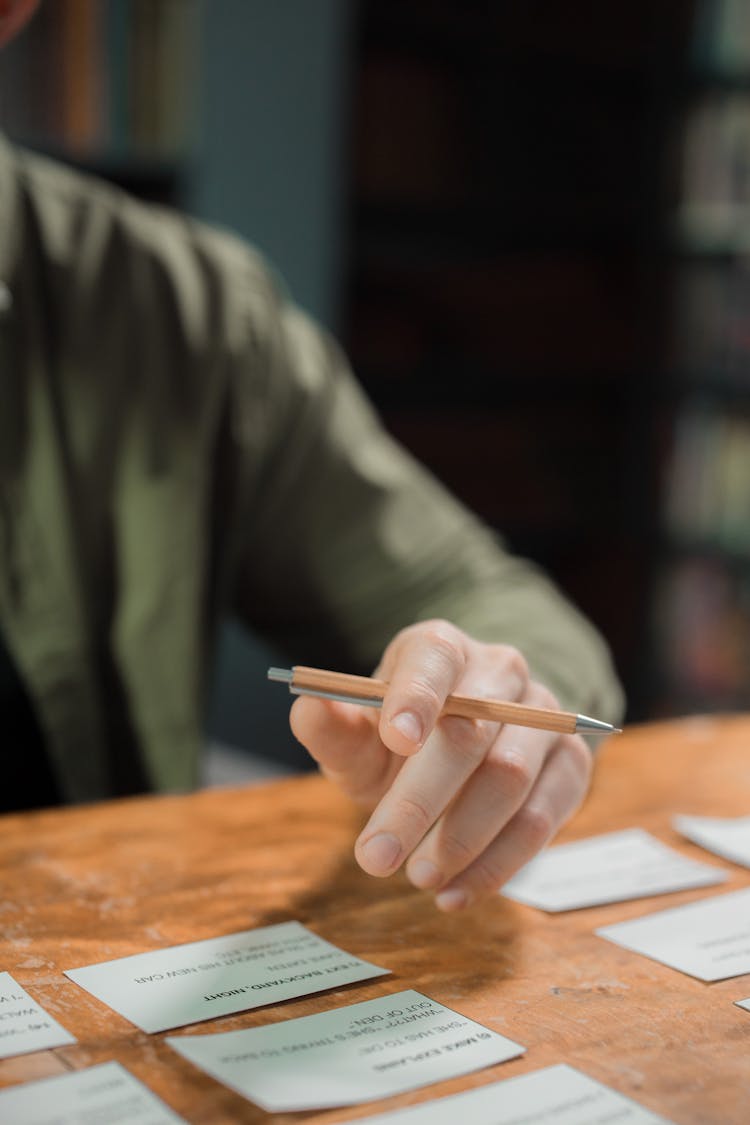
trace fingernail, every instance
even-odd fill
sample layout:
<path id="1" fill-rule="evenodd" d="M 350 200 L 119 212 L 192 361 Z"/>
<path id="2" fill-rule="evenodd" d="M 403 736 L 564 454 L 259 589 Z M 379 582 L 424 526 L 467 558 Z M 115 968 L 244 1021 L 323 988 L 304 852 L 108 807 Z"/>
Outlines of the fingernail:
<path id="1" fill-rule="evenodd" d="M 408 868 L 408 877 L 414 886 L 421 889 L 425 889 L 437 886 L 440 882 L 442 877 L 440 871 L 436 865 L 430 861 L 425 859 L 417 859 Z"/>
<path id="2" fill-rule="evenodd" d="M 390 724 L 409 740 L 419 744 L 422 739 L 422 723 L 414 713 L 408 712 L 401 712 L 396 715 L 390 720 Z"/>
<path id="3" fill-rule="evenodd" d="M 358 850 L 361 864 L 368 873 L 373 875 L 388 874 L 397 865 L 401 852 L 401 844 L 398 838 L 390 833 L 379 833 L 367 840 Z"/>
<path id="4" fill-rule="evenodd" d="M 440 892 L 436 897 L 435 901 L 438 908 L 445 912 L 451 912 L 460 910 L 466 907 L 469 901 L 467 893 L 463 890 L 455 888 Z"/>

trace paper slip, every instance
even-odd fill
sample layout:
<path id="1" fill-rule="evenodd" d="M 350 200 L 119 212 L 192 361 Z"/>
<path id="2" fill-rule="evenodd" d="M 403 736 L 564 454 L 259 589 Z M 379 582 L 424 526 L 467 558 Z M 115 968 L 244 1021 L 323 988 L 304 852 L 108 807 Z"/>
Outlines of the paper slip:
<path id="1" fill-rule="evenodd" d="M 313 993 L 388 974 L 387 970 L 348 954 L 296 922 L 289 922 L 176 946 L 66 971 L 66 976 L 147 1032 L 156 1032 Z"/>
<path id="2" fill-rule="evenodd" d="M 750 998 L 734 1002 L 738 1007 L 742 1008 L 747 1011 L 750 1011 Z"/>
<path id="3" fill-rule="evenodd" d="M 721 869 L 686 858 L 641 829 L 633 828 L 551 847 L 529 863 L 504 886 L 501 893 L 507 897 L 550 912 L 569 910 L 715 884 L 726 880 L 727 876 Z"/>
<path id="4" fill-rule="evenodd" d="M 701 846 L 733 862 L 750 867 L 750 816 L 739 818 L 719 818 L 679 815 L 673 818 L 673 825 L 682 835 Z"/>
<path id="5" fill-rule="evenodd" d="M 207 1035 L 188 1035 L 166 1039 L 171 1047 L 210 1075 L 269 1112 L 287 1112 L 335 1107 L 387 1097 L 502 1062 L 525 1052 L 520 1045 L 417 992 L 410 990 L 316 1014 L 258 1028 Z"/>
<path id="6" fill-rule="evenodd" d="M 77 1072 L 48 1078 L 0 1091 L 0 1121 L 15 1125 L 186 1125 L 185 1121 L 118 1063 L 108 1062 Z"/>
<path id="7" fill-rule="evenodd" d="M 39 1005 L 14 979 L 8 972 L 0 972 L 0 1059 L 13 1056 L 75 1043 L 76 1039 Z"/>
<path id="8" fill-rule="evenodd" d="M 742 890 L 597 929 L 596 933 L 621 946 L 642 954 L 704 981 L 714 981 L 750 973 L 750 888 Z"/>
<path id="9" fill-rule="evenodd" d="M 454 1125 L 458 1122 L 466 1122 L 472 1125 L 552 1125 L 603 1125 L 610 1122 L 619 1125 L 672 1125 L 667 1119 L 652 1112 L 565 1064 L 558 1064 L 527 1074 L 412 1107 L 364 1119 L 367 1125 Z M 355 1125 L 351 1122 L 341 1125 Z"/>

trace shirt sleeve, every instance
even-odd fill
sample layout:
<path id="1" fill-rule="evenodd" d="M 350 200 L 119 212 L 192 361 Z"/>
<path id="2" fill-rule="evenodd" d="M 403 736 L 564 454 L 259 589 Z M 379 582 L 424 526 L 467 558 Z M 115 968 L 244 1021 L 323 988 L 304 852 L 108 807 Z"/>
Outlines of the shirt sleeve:
<path id="1" fill-rule="evenodd" d="M 345 670 L 372 671 L 395 632 L 421 619 L 446 618 L 479 640 L 510 644 L 522 651 L 535 677 L 553 690 L 563 706 L 612 721 L 621 719 L 624 699 L 604 639 L 538 567 L 508 551 L 499 536 L 462 505 L 388 433 L 358 385 L 336 343 L 291 303 L 279 297 L 267 307 L 260 346 L 256 345 L 241 379 L 254 385 L 255 437 L 246 455 L 253 458 L 251 496 L 242 515 L 242 550 L 235 590 L 235 612 L 295 663 L 318 663 Z M 260 408 L 257 395 L 259 378 L 265 387 Z"/>

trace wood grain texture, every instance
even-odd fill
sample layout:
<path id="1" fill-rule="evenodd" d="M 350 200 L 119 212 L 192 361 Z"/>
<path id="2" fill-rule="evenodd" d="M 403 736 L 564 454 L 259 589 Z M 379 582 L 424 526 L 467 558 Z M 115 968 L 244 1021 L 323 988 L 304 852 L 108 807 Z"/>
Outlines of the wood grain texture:
<path id="1" fill-rule="evenodd" d="M 464 917 L 439 915 L 427 894 L 413 890 L 401 874 L 383 882 L 365 876 L 352 861 L 352 845 L 362 817 L 325 780 L 311 776 L 252 788 L 207 791 L 187 796 L 145 798 L 0 818 L 0 970 L 7 970 L 80 1040 L 76 1045 L 0 1062 L 0 1087 L 116 1058 L 194 1125 L 266 1122 L 334 1122 L 369 1115 L 565 1061 L 682 1125 L 746 1125 L 750 1100 L 750 1015 L 731 1003 L 750 994 L 750 975 L 707 985 L 594 936 L 595 927 L 749 886 L 750 870 L 714 859 L 731 873 L 729 882 L 719 886 L 551 916 L 499 897 Z M 198 1071 L 167 1048 L 162 1034 L 147 1036 L 63 976 L 63 969 L 296 918 L 329 940 L 392 971 L 391 977 L 201 1024 L 202 1031 L 256 1027 L 413 987 L 527 1046 L 520 1059 L 404 1096 L 337 1111 L 270 1116 Z M 669 828 L 672 814 L 743 815 L 750 813 L 750 717 L 687 720 L 632 728 L 603 746 L 590 797 L 559 840 L 642 825 L 685 855 L 712 860 Z"/>

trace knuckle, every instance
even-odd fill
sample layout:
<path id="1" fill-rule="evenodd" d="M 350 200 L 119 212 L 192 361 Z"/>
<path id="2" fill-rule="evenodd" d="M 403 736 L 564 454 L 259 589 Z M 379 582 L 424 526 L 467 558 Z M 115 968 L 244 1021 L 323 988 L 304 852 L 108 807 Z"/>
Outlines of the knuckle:
<path id="1" fill-rule="evenodd" d="M 521 651 L 514 646 L 506 645 L 498 646 L 499 656 L 507 671 L 516 676 L 522 685 L 526 685 L 529 681 L 530 677 L 530 673 L 528 663 Z"/>
<path id="2" fill-rule="evenodd" d="M 487 895 L 500 889 L 508 877 L 508 872 L 498 863 L 493 861 L 489 854 L 485 854 L 476 861 L 472 868 L 471 879 L 473 889 L 480 895 Z"/>
<path id="3" fill-rule="evenodd" d="M 443 705 L 443 699 L 434 685 L 427 680 L 420 677 L 412 680 L 409 686 L 410 706 L 422 713 L 426 713 L 431 716 L 439 713 Z"/>
<path id="4" fill-rule="evenodd" d="M 452 870 L 465 868 L 474 858 L 475 852 L 466 841 L 453 833 L 445 833 L 440 837 L 439 848 L 441 858 L 447 862 L 448 867 Z"/>
<path id="5" fill-rule="evenodd" d="M 495 733 L 495 725 L 487 721 L 447 716 L 441 720 L 441 728 L 449 740 L 452 753 L 462 761 L 474 766 L 478 765 L 484 758 Z"/>
<path id="6" fill-rule="evenodd" d="M 542 848 L 553 834 L 555 827 L 555 822 L 550 810 L 542 806 L 527 804 L 521 808 L 514 818 L 517 829 L 526 846 L 523 851 L 528 850 L 529 854 L 534 854 Z"/>
<path id="7" fill-rule="evenodd" d="M 428 636 L 443 637 L 450 640 L 455 640 L 460 636 L 460 632 L 456 626 L 451 622 L 445 618 L 439 617 L 435 617 L 424 620 L 421 624 L 421 628 L 425 631 Z"/>
<path id="8" fill-rule="evenodd" d="M 466 656 L 461 632 L 448 621 L 441 619 L 433 619 L 425 623 L 424 630 L 424 637 L 436 654 L 448 665 L 462 670 L 466 663 Z"/>
<path id="9" fill-rule="evenodd" d="M 494 782 L 504 797 L 516 803 L 529 791 L 534 779 L 532 766 L 522 751 L 514 748 L 506 748 L 494 758 L 491 764 Z"/>
<path id="10" fill-rule="evenodd" d="M 431 826 L 434 820 L 434 816 L 426 800 L 422 800 L 417 797 L 400 797 L 396 804 L 395 811 L 397 820 L 408 825 L 411 833 L 417 835 L 421 838 Z"/>

